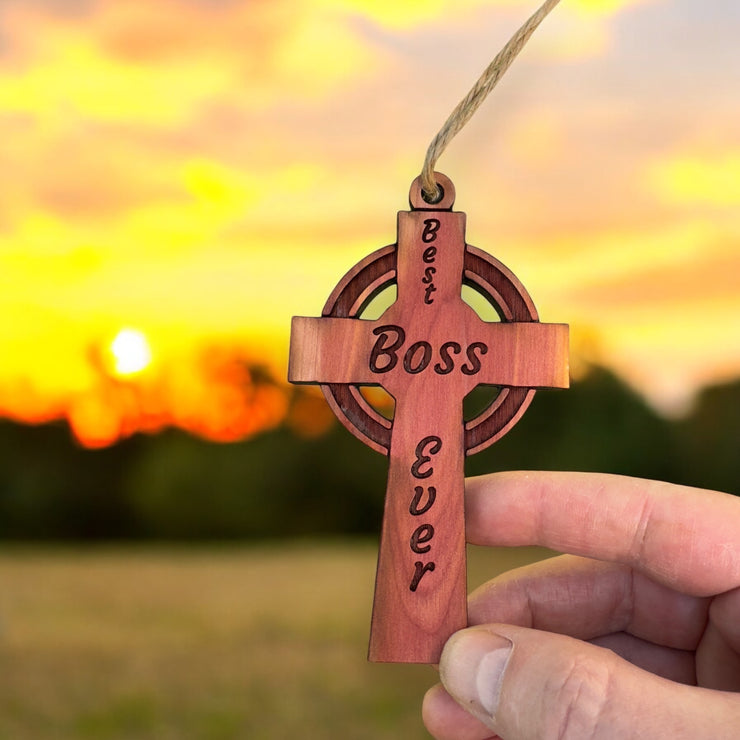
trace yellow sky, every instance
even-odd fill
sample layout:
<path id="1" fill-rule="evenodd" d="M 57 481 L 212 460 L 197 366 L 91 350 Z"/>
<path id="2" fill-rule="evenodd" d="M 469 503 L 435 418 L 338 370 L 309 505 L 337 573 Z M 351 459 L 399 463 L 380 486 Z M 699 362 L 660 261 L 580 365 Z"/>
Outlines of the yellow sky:
<path id="1" fill-rule="evenodd" d="M 262 0 L 248 3 L 224 0 L 5 0 L 0 6 L 0 307 L 0 413 L 37 420 L 65 415 L 84 438 L 121 384 L 105 357 L 121 328 L 143 331 L 152 353 L 147 377 L 127 381 L 126 392 L 146 393 L 151 428 L 168 419 L 198 430 L 202 413 L 215 437 L 221 422 L 201 407 L 230 408 L 229 382 L 205 360 L 217 349 L 225 357 L 268 362 L 283 372 L 291 314 L 316 315 L 339 278 L 366 253 L 395 240 L 395 213 L 406 208 L 409 185 L 420 169 L 426 146 L 448 113 L 535 4 L 521 0 Z M 502 83 L 438 163 L 457 185 L 457 209 L 468 212 L 468 240 L 499 258 L 523 280 L 545 320 L 571 323 L 575 355 L 608 363 L 651 399 L 666 406 L 682 402 L 700 385 L 740 374 L 740 97 L 738 89 L 740 10 L 721 0 L 564 0 L 540 29 Z M 101 443 L 117 435 L 115 424 L 98 434 Z M 246 430 L 228 418 L 227 430 Z"/>

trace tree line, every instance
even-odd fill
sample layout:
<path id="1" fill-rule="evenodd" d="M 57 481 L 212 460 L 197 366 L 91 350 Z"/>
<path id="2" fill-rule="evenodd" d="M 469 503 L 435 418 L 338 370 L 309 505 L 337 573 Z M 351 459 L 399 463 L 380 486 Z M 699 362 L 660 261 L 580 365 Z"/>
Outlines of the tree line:
<path id="1" fill-rule="evenodd" d="M 0 538 L 12 539 L 92 541 L 130 539 L 185 540 L 248 539 L 324 535 L 378 534 L 387 472 L 387 459 L 362 444 L 336 423 L 324 434 L 302 435 L 289 422 L 244 441 L 225 444 L 210 443 L 173 428 L 154 436 L 139 434 L 106 449 L 90 450 L 76 444 L 64 423 L 27 426 L 3 420 L 0 424 Z M 466 460 L 468 476 L 508 469 L 550 469 L 610 472 L 740 493 L 740 380 L 705 389 L 688 415 L 676 420 L 660 416 L 611 372 L 597 367 L 568 391 L 540 392 L 516 428 L 489 449 Z M 293 390 L 296 404 L 309 391 Z M 482 402 L 473 396 L 470 405 Z"/>

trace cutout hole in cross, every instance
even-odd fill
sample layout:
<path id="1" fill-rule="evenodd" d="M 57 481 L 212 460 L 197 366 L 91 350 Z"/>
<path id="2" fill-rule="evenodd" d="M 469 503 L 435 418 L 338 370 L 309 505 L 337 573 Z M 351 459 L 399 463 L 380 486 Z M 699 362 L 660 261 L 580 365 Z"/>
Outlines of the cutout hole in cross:
<path id="1" fill-rule="evenodd" d="M 483 321 L 490 322 L 501 322 L 501 317 L 498 307 L 491 301 L 489 297 L 480 292 L 475 285 L 463 284 L 461 294 L 463 301 L 469 305 Z"/>
<path id="2" fill-rule="evenodd" d="M 376 320 L 397 300 L 397 287 L 395 283 L 390 283 L 380 289 L 361 310 L 360 318 L 367 320 Z"/>
<path id="3" fill-rule="evenodd" d="M 361 395 L 370 406 L 385 419 L 392 420 L 395 412 L 395 400 L 385 389 L 379 386 L 368 386 L 362 385 L 358 387 Z"/>
<path id="4" fill-rule="evenodd" d="M 471 421 L 482 414 L 486 410 L 496 401 L 502 389 L 498 386 L 484 385 L 479 385 L 467 394 L 463 400 L 463 417 L 465 422 Z"/>

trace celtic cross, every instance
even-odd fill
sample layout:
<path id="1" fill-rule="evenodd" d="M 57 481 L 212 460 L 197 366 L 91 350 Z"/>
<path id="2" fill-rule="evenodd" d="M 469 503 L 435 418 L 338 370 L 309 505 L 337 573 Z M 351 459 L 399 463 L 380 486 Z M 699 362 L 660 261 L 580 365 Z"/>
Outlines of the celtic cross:
<path id="1" fill-rule="evenodd" d="M 451 211 L 455 194 L 451 180 L 436 172 L 443 196 L 434 206 L 423 200 L 419 178 L 411 186 L 411 211 L 398 213 L 398 243 L 378 250 L 356 265 L 340 282 L 327 302 L 321 318 L 293 317 L 288 380 L 295 383 L 318 383 L 341 422 L 365 443 L 389 455 L 389 471 L 376 580 L 369 652 L 371 661 L 435 663 L 448 636 L 467 625 L 464 502 L 464 457 L 492 444 L 516 423 L 539 387 L 568 387 L 568 326 L 540 323 L 533 303 L 515 276 L 493 257 L 465 243 L 465 213 Z M 478 418 L 464 422 L 463 398 L 480 384 L 501 387 L 499 394 Z M 370 406 L 359 391 L 361 385 L 380 385 L 396 400 L 392 422 L 384 418 Z M 462 284 L 469 285 L 485 297 L 498 312 L 500 322 L 484 322 L 462 298 Z M 398 299 L 375 321 L 360 316 L 375 295 L 395 281 Z"/>

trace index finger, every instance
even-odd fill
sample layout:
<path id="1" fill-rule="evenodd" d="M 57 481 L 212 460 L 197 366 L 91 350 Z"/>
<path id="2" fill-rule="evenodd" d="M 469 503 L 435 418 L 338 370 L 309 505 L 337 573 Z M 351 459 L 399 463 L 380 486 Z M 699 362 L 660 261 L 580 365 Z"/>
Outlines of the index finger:
<path id="1" fill-rule="evenodd" d="M 706 596 L 724 592 L 740 585 L 740 499 L 728 494 L 660 482 L 607 474 L 521 471 L 488 475 L 466 481 L 466 521 L 468 542 L 481 545 L 541 545 L 562 552 L 626 564 L 636 568 L 658 581 L 690 595 Z"/>

